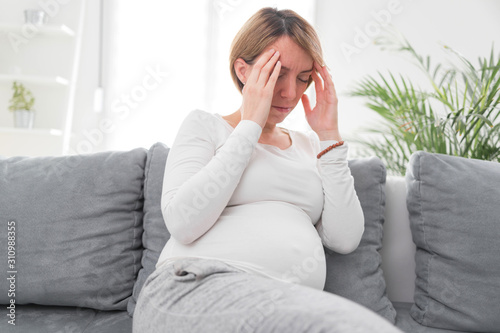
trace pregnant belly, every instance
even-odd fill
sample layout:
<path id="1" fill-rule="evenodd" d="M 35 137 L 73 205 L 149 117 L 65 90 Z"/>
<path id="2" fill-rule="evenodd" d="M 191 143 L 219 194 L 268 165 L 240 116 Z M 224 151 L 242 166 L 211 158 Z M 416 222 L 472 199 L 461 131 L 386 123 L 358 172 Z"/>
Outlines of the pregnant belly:
<path id="1" fill-rule="evenodd" d="M 293 205 L 281 202 L 268 201 L 229 207 L 224 210 L 219 219 L 207 233 L 191 244 L 185 245 L 178 243 L 171 239 L 167 245 L 168 257 L 203 257 L 221 259 L 241 269 L 283 280 L 313 287 L 317 289 L 323 289 L 326 275 L 326 269 L 325 256 L 320 238 L 308 215 L 301 209 Z"/>

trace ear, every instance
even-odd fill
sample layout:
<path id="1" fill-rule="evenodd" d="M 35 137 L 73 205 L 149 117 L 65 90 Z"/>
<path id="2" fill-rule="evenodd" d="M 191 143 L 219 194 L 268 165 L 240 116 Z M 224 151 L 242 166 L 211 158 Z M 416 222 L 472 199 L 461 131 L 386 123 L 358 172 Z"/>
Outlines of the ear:
<path id="1" fill-rule="evenodd" d="M 247 82 L 248 76 L 250 73 L 250 65 L 245 62 L 242 58 L 238 58 L 235 62 L 234 65 L 234 69 L 237 76 L 240 81 L 244 84 Z"/>

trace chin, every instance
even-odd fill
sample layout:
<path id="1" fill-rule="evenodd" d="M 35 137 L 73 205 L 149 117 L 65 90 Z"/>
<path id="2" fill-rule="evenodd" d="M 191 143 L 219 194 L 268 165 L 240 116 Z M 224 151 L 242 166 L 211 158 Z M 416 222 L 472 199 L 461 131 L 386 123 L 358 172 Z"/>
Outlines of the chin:
<path id="1" fill-rule="evenodd" d="M 283 122 L 287 117 L 290 113 L 291 111 L 288 113 L 279 113 L 275 111 L 272 115 L 271 113 L 268 118 L 268 122 L 270 122 L 276 124 Z"/>

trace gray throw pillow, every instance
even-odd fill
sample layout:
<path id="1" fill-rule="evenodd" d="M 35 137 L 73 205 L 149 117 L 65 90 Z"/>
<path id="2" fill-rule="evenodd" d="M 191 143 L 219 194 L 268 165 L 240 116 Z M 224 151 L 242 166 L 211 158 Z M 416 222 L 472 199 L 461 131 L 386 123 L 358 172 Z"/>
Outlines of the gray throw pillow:
<path id="1" fill-rule="evenodd" d="M 0 304 L 8 304 L 14 299 L 16 304 L 36 303 L 35 304 L 86 307 L 102 310 L 125 310 L 139 269 L 142 252 L 142 190 L 146 153 L 146 149 L 137 149 L 127 152 L 111 152 L 59 157 L 16 157 L 0 159 L 0 215 L 3 221 L 0 233 L 0 248 L 5 252 L 8 247 L 8 235 L 14 238 L 11 249 L 15 261 L 2 260 L 1 268 L 4 276 L 0 282 Z M 14 281 L 15 296 L 7 294 Z M 14 271 L 8 275 L 14 278 L 9 281 L 5 277 L 8 271 Z M 8 231 L 7 224 L 14 228 Z"/>
<path id="2" fill-rule="evenodd" d="M 349 160 L 349 165 L 354 181 L 355 189 L 363 210 L 365 221 L 365 230 L 358 248 L 350 254 L 342 255 L 325 248 L 327 263 L 327 278 L 324 290 L 342 296 L 367 307 L 395 324 L 396 312 L 386 293 L 386 285 L 381 266 L 382 260 L 379 251 L 382 247 L 383 228 L 385 205 L 385 192 L 386 170 L 380 159 L 376 157 Z"/>
<path id="3" fill-rule="evenodd" d="M 500 240 L 500 163 L 421 152 L 417 152 L 411 157 L 406 177 L 408 193 L 407 201 L 413 240 L 417 247 L 416 258 L 416 278 L 415 303 L 411 310 L 411 316 L 422 325 L 455 330 L 481 332 L 498 332 L 500 325 Z"/>
<path id="4" fill-rule="evenodd" d="M 143 242 L 144 250 L 142 260 L 142 267 L 139 272 L 137 280 L 134 286 L 133 295 L 130 299 L 127 308 L 128 312 L 132 317 L 138 297 L 147 278 L 154 270 L 160 254 L 165 244 L 170 237 L 170 234 L 167 229 L 161 211 L 161 195 L 163 183 L 164 171 L 169 149 L 164 143 L 156 143 L 150 149 L 147 156 L 144 185 L 144 227 Z"/>

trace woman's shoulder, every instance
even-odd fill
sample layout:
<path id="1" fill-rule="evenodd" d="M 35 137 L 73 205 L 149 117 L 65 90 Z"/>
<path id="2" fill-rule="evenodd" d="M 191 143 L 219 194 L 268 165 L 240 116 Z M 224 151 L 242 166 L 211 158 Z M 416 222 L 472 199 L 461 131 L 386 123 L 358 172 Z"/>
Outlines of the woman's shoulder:
<path id="1" fill-rule="evenodd" d="M 215 114 L 210 113 L 206 111 L 198 109 L 190 111 L 184 119 L 182 127 L 187 127 L 196 130 L 201 130 L 203 131 L 210 130 L 219 125 L 219 122 Z"/>
<path id="2" fill-rule="evenodd" d="M 185 121 L 189 122 L 202 123 L 205 121 L 210 121 L 214 119 L 215 119 L 215 115 L 206 111 L 199 109 L 195 109 L 191 111 L 190 111 L 185 118 Z"/>
<path id="3" fill-rule="evenodd" d="M 178 135 L 201 138 L 205 140 L 211 141 L 215 144 L 227 137 L 227 131 L 220 119 L 218 119 L 217 115 L 200 109 L 196 109 L 189 112 L 184 119 L 180 127 Z"/>

